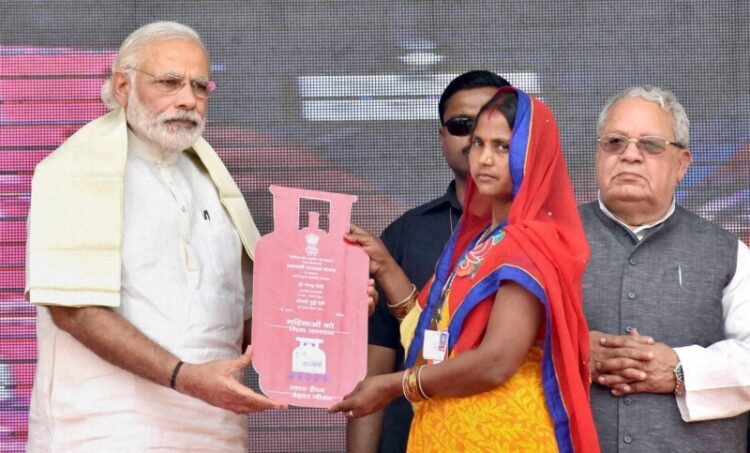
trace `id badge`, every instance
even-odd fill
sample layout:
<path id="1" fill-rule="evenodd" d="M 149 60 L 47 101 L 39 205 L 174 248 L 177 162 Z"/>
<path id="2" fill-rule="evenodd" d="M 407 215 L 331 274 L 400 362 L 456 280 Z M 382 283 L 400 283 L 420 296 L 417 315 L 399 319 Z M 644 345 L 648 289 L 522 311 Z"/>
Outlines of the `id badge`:
<path id="1" fill-rule="evenodd" d="M 426 330 L 425 332 L 423 346 L 423 358 L 426 360 L 431 360 L 434 364 L 439 363 L 445 360 L 446 353 L 448 346 L 448 341 L 449 335 L 447 331 Z"/>

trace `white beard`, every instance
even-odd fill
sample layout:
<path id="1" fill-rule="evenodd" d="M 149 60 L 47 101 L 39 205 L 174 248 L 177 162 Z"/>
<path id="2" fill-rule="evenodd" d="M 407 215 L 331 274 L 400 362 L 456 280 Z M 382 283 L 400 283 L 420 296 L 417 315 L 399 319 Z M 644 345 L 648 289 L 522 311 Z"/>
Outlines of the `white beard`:
<path id="1" fill-rule="evenodd" d="M 179 152 L 190 147 L 201 135 L 205 127 L 205 118 L 201 118 L 198 113 L 185 110 L 167 111 L 159 114 L 155 114 L 148 110 L 139 100 L 133 87 L 130 92 L 126 112 L 127 122 L 136 135 L 156 145 L 164 152 L 169 154 Z M 168 123 L 173 120 L 185 120 L 193 122 L 195 126 L 188 128 Z"/>

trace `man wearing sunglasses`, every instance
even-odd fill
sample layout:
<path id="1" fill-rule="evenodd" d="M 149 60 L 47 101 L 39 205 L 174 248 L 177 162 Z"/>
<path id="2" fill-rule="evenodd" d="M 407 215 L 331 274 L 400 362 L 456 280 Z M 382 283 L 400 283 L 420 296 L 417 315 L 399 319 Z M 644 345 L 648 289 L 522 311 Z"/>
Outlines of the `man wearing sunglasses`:
<path id="1" fill-rule="evenodd" d="M 495 94 L 500 87 L 508 85 L 507 81 L 495 73 L 478 70 L 465 73 L 452 80 L 441 95 L 438 106 L 438 110 L 441 126 L 438 131 L 439 144 L 446 162 L 454 174 L 454 178 L 444 195 L 404 213 L 384 230 L 381 237 L 387 248 L 415 285 L 421 288 L 433 272 L 435 264 L 444 246 L 457 224 L 462 212 L 462 204 L 468 172 L 466 153 L 470 146 L 470 135 L 473 129 L 475 116 L 483 105 Z M 383 452 L 392 453 L 405 451 L 412 413 L 409 403 L 403 397 L 396 400 L 382 411 L 359 419 L 349 419 L 347 427 L 347 451 L 352 452 Z M 369 322 L 368 375 L 389 373 L 403 368 L 403 350 L 400 342 L 399 325 L 386 306 L 386 299 L 382 298 Z"/>
<path id="2" fill-rule="evenodd" d="M 581 207 L 581 215 L 592 252 L 584 279 L 584 307 L 591 331 L 592 407 L 603 452 L 633 451 L 732 452 L 746 451 L 747 414 L 742 414 L 750 408 L 750 250 L 732 234 L 676 205 L 675 190 L 692 162 L 689 147 L 689 121 L 682 106 L 671 92 L 657 87 L 640 86 L 619 93 L 610 100 L 599 116 L 596 166 L 599 200 Z"/>
<path id="3" fill-rule="evenodd" d="M 209 57 L 197 33 L 184 25 L 159 21 L 136 30 L 123 43 L 101 94 L 112 111 L 84 126 L 36 167 L 29 215 L 26 298 L 37 307 L 38 360 L 29 416 L 28 451 L 248 451 L 247 413 L 282 406 L 245 387 L 238 378 L 251 361 L 250 349 L 242 356 L 243 345 L 249 343 L 251 259 L 258 233 L 239 189 L 212 148 L 201 137 L 211 90 Z"/>

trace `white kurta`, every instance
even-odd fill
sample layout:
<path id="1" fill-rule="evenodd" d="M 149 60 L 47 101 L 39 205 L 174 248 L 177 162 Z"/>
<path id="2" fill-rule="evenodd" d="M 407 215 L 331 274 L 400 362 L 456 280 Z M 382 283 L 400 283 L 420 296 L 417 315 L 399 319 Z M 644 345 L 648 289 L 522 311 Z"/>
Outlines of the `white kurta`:
<path id="1" fill-rule="evenodd" d="M 165 159 L 129 132 L 124 184 L 121 304 L 115 309 L 144 334 L 184 361 L 194 363 L 239 357 L 244 321 L 250 317 L 249 279 L 242 272 L 242 245 L 230 218 L 221 204 L 215 187 L 204 168 L 191 157 L 181 153 Z M 247 417 L 221 409 L 136 376 L 102 360 L 68 334 L 55 326 L 46 308 L 40 306 L 37 318 L 38 362 L 29 417 L 29 451 L 248 451 Z"/>

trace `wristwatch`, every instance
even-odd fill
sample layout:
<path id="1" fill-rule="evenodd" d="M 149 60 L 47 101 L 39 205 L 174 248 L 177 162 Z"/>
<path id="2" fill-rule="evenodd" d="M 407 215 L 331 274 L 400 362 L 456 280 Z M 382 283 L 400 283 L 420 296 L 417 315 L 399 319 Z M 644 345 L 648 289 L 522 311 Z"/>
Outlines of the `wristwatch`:
<path id="1" fill-rule="evenodd" d="M 679 396 L 684 395 L 685 391 L 684 382 L 684 377 L 683 368 L 681 362 L 678 363 L 673 370 L 675 378 L 675 382 L 674 395 Z"/>

